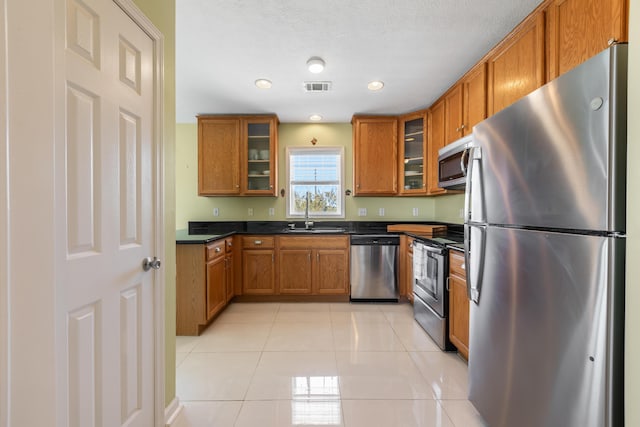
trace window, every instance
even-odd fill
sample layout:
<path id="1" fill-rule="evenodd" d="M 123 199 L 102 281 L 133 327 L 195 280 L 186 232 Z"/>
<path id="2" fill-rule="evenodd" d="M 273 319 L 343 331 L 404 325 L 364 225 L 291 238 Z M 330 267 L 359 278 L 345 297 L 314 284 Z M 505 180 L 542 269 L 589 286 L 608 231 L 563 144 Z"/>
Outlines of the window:
<path id="1" fill-rule="evenodd" d="M 309 217 L 344 217 L 343 174 L 343 165 L 344 149 L 340 147 L 287 147 L 287 181 L 289 186 L 287 204 L 287 217 L 305 217 L 307 194 L 309 194 Z"/>

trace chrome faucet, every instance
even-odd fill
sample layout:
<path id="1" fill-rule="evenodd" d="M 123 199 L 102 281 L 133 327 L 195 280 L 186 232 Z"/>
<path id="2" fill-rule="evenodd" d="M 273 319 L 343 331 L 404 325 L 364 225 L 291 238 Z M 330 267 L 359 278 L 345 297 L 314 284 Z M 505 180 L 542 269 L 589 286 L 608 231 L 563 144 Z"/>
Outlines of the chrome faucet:
<path id="1" fill-rule="evenodd" d="M 305 215 L 305 220 L 304 225 L 305 223 L 305 229 L 309 230 L 313 227 L 314 223 L 312 223 L 314 222 L 309 220 L 309 196 L 310 194 L 307 190 L 306 195 Z"/>

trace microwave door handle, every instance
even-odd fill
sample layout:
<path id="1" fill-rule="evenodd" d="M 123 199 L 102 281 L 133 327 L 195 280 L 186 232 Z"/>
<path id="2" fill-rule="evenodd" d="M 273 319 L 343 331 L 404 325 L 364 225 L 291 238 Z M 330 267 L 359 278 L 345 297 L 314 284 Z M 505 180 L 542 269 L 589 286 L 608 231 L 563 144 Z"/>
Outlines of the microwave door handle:
<path id="1" fill-rule="evenodd" d="M 460 159 L 460 168 L 464 177 L 468 176 L 467 175 L 467 169 L 465 165 L 465 161 L 467 157 L 469 151 L 469 147 L 468 147 L 464 149 Z"/>

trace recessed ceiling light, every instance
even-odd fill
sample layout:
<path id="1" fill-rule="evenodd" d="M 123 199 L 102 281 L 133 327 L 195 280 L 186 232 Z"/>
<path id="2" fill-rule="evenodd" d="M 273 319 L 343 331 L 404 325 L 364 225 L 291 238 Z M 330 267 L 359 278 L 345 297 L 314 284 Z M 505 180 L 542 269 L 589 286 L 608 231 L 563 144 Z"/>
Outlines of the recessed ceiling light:
<path id="1" fill-rule="evenodd" d="M 318 73 L 322 72 L 325 66 L 325 62 L 320 58 L 318 57 L 311 57 L 307 62 L 307 66 L 310 72 L 314 73 Z"/>
<path id="2" fill-rule="evenodd" d="M 367 88 L 372 91 L 377 91 L 383 88 L 384 87 L 384 83 L 381 81 L 372 81 L 368 83 Z"/>
<path id="3" fill-rule="evenodd" d="M 255 86 L 261 89 L 269 89 L 272 87 L 272 83 L 270 80 L 266 79 L 259 79 L 255 81 Z"/>
<path id="4" fill-rule="evenodd" d="M 317 114 L 314 114 L 309 117 L 309 119 L 312 121 L 318 121 L 322 120 L 322 116 L 321 116 Z"/>

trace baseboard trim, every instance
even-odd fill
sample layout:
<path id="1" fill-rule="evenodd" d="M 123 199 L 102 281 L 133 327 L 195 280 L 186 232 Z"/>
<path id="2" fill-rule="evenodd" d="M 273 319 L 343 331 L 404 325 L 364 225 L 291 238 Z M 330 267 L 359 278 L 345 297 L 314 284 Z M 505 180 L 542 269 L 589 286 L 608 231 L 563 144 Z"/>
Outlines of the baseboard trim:
<path id="1" fill-rule="evenodd" d="M 175 397 L 165 409 L 165 427 L 180 427 L 180 421 L 183 408 L 183 405 L 180 404 L 178 397 Z"/>

